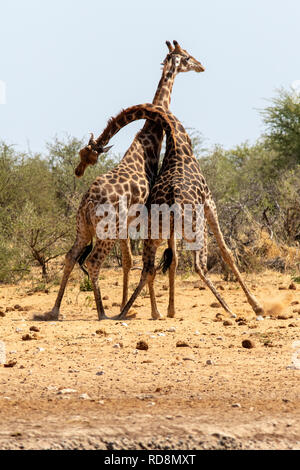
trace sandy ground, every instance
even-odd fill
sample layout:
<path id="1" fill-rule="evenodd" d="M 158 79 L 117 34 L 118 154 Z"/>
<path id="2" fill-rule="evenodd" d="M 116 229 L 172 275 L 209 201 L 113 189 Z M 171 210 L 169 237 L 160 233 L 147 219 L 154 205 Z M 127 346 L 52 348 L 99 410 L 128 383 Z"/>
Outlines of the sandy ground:
<path id="1" fill-rule="evenodd" d="M 297 352 L 292 343 L 300 339 L 300 284 L 296 285 L 296 290 L 288 290 L 291 280 L 289 275 L 267 272 L 258 276 L 246 275 L 248 284 L 263 303 L 274 302 L 278 308 L 270 319 L 257 320 L 237 283 L 224 281 L 217 275 L 211 276 L 238 318 L 231 318 L 227 324 L 221 308 L 214 307 L 215 299 L 208 289 L 203 289 L 195 274 L 185 278 L 177 275 L 176 294 L 177 313 L 175 319 L 150 320 L 150 304 L 146 289 L 134 305 L 135 318 L 119 322 L 107 320 L 98 322 L 92 292 L 79 292 L 79 283 L 75 275 L 68 286 L 61 310 L 65 320 L 54 322 L 32 321 L 33 314 L 51 310 L 59 286 L 51 287 L 49 292 L 31 293 L 29 285 L 0 286 L 0 311 L 6 316 L 0 316 L 0 338 L 6 346 L 6 365 L 10 363 L 13 367 L 0 366 L 0 449 L 300 449 L 300 371 L 293 366 Z M 117 315 L 121 298 L 122 272 L 118 268 L 103 270 L 100 283 L 107 315 Z M 166 276 L 157 275 L 156 290 L 161 313 L 166 314 L 168 297 Z M 139 279 L 140 271 L 132 271 L 131 292 Z M 141 341 L 147 342 L 148 350 L 138 350 L 136 344 Z M 251 340 L 253 348 L 247 349 L 241 345 L 244 339 Z"/>

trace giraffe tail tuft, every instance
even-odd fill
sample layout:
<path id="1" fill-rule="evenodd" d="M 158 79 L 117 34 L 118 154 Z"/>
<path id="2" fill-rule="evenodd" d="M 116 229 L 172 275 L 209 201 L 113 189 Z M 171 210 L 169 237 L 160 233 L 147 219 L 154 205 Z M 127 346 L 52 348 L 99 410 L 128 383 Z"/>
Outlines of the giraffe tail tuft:
<path id="1" fill-rule="evenodd" d="M 165 274 L 169 268 L 172 262 L 173 256 L 173 252 L 171 248 L 167 248 L 164 252 L 161 260 L 159 264 L 159 267 L 162 271 Z"/>
<path id="2" fill-rule="evenodd" d="M 83 251 L 77 259 L 77 261 L 80 267 L 84 273 L 88 276 L 89 276 L 87 271 L 84 267 L 84 263 L 88 256 L 91 252 L 93 248 L 93 243 L 91 240 L 91 243 L 85 247 Z"/>

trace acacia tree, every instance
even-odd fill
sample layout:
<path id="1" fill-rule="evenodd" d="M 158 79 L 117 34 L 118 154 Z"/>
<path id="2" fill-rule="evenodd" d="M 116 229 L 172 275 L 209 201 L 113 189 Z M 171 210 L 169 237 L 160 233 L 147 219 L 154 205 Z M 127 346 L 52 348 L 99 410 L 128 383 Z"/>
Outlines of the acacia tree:
<path id="1" fill-rule="evenodd" d="M 97 164 L 89 168 L 89 171 L 85 172 L 82 178 L 76 178 L 74 170 L 78 163 L 79 159 L 79 150 L 84 146 L 83 141 L 72 137 L 67 137 L 66 140 L 60 140 L 56 137 L 53 142 L 47 144 L 48 153 L 47 158 L 53 178 L 53 187 L 58 205 L 62 208 L 66 216 L 74 215 L 78 206 L 82 194 L 86 191 L 97 175 L 102 174 L 110 170 L 116 163 L 114 159 L 110 158 L 105 154 L 99 156 Z"/>
<path id="2" fill-rule="evenodd" d="M 12 228 L 13 230 L 12 241 L 19 254 L 19 260 L 23 266 L 30 266 L 35 260 L 42 269 L 43 280 L 48 281 L 48 265 L 49 261 L 54 259 L 66 252 L 66 239 L 68 238 L 69 228 L 65 217 L 63 217 L 62 211 L 54 207 L 49 211 L 44 211 L 39 213 L 33 203 L 28 201 L 23 209 L 13 223 Z"/>
<path id="3" fill-rule="evenodd" d="M 115 163 L 112 159 L 108 159 L 106 155 L 102 155 L 98 164 L 87 172 L 84 178 L 77 179 L 74 174 L 74 169 L 78 162 L 78 153 L 83 144 L 78 139 L 68 138 L 66 142 L 57 140 L 48 145 L 48 156 L 19 154 L 12 148 L 0 142 L 0 282 L 10 282 L 28 272 L 33 264 L 37 263 L 41 268 L 44 280 L 48 279 L 48 267 L 49 261 L 67 252 L 71 245 L 75 230 L 75 218 L 80 199 L 96 176 L 110 169 Z"/>
<path id="4" fill-rule="evenodd" d="M 300 95 L 293 91 L 288 91 L 281 88 L 275 97 L 271 101 L 271 105 L 265 108 L 262 112 L 263 119 L 266 126 L 266 132 L 265 137 L 268 148 L 275 150 L 278 154 L 276 162 L 279 168 L 290 168 L 300 164 Z"/>

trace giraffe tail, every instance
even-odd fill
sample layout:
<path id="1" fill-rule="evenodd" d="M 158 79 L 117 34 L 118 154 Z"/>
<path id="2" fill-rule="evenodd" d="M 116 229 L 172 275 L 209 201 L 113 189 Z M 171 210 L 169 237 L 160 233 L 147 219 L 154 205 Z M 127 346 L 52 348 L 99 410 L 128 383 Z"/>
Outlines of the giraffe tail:
<path id="1" fill-rule="evenodd" d="M 84 266 L 84 263 L 88 256 L 91 252 L 93 248 L 93 243 L 91 240 L 91 243 L 85 247 L 83 251 L 77 259 L 77 261 L 82 271 L 88 276 L 90 275 L 88 273 Z"/>
<path id="2" fill-rule="evenodd" d="M 167 248 L 164 252 L 161 260 L 159 264 L 159 269 L 161 269 L 164 274 L 166 273 L 170 266 L 172 262 L 173 256 L 173 252 L 171 248 Z"/>

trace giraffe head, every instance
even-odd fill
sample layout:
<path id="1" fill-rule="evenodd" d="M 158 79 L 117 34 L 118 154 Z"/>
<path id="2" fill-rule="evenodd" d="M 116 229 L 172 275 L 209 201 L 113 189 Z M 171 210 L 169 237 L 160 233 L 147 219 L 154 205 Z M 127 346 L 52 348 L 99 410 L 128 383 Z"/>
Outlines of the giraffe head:
<path id="1" fill-rule="evenodd" d="M 162 65 L 166 68 L 171 70 L 176 73 L 192 71 L 193 70 L 196 72 L 204 72 L 205 70 L 204 66 L 187 52 L 186 50 L 182 49 L 178 42 L 173 40 L 174 48 L 169 41 L 166 41 L 167 47 L 168 45 L 169 52 L 164 61 Z"/>
<path id="2" fill-rule="evenodd" d="M 75 175 L 80 178 L 84 173 L 87 166 L 96 164 L 98 160 L 100 154 L 108 152 L 112 146 L 107 147 L 103 147 L 99 144 L 97 142 L 94 137 L 92 133 L 88 145 L 82 148 L 79 153 L 80 157 L 80 161 L 79 165 L 75 168 Z"/>

